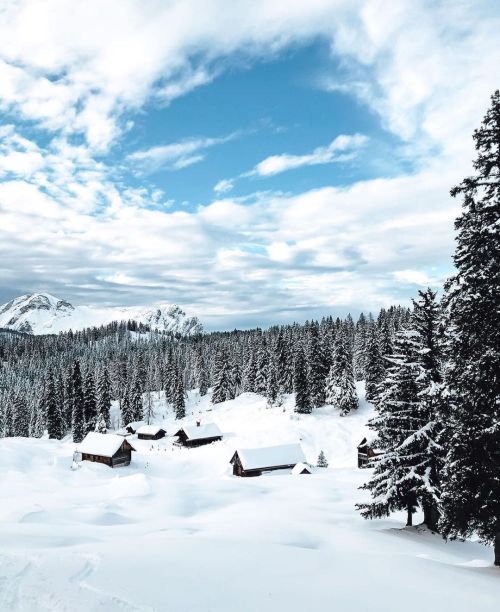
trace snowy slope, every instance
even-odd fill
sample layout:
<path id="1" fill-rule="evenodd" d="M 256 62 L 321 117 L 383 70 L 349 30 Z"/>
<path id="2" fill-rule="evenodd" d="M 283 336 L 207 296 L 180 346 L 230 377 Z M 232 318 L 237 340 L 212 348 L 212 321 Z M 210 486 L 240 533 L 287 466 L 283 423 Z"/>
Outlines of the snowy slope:
<path id="1" fill-rule="evenodd" d="M 155 442 L 132 439 L 136 449 L 131 466 L 114 470 L 101 465 L 85 463 L 76 472 L 70 469 L 74 443 L 13 438 L 0 440 L 0 609 L 9 611 L 136 612 L 309 612 L 370 610 L 375 612 L 492 611 L 500 600 L 500 572 L 492 567 L 492 550 L 475 543 L 443 542 L 441 538 L 421 530 L 404 528 L 403 516 L 369 523 L 354 511 L 354 503 L 364 497 L 358 488 L 369 472 L 356 469 L 356 445 L 364 435 L 371 408 L 364 402 L 357 414 L 342 419 L 328 407 L 309 415 L 294 415 L 290 396 L 282 408 L 265 409 L 265 399 L 249 393 L 212 409 L 206 398 L 190 393 L 186 423 L 215 421 L 224 433 L 224 441 L 194 449 L 173 448 L 170 436 Z M 331 466 L 304 477 L 283 473 L 248 479 L 233 477 L 228 463 L 235 448 L 251 448 L 300 442 L 308 460 L 314 460 L 323 448 Z M 171 434 L 180 427 L 161 395 L 153 394 L 158 422 Z M 114 405 L 114 420 L 120 417 Z"/>
<path id="2" fill-rule="evenodd" d="M 71 329 L 76 330 L 92 326 L 97 326 L 115 321 L 134 320 L 151 326 L 151 328 L 187 335 L 202 332 L 202 325 L 196 317 L 188 317 L 184 311 L 177 305 L 164 304 L 150 307 L 97 308 L 86 306 L 74 306 L 68 302 L 46 293 L 35 293 L 22 296 L 0 306 L 0 327 L 35 334 L 57 333 Z"/>

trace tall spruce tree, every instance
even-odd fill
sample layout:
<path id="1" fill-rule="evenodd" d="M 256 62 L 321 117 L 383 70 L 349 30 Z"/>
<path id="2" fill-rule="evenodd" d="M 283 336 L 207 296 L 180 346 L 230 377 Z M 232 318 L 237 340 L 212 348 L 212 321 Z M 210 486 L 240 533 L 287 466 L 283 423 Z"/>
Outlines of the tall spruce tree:
<path id="1" fill-rule="evenodd" d="M 414 309 L 410 322 L 415 334 L 418 353 L 418 371 L 417 380 L 419 411 L 419 417 L 422 427 L 417 433 L 418 449 L 416 449 L 420 456 L 419 472 L 422 476 L 416 492 L 424 513 L 424 524 L 433 531 L 438 531 L 440 492 L 440 473 L 443 457 L 443 445 L 446 441 L 442 431 L 445 415 L 443 395 L 442 356 L 440 324 L 441 320 L 441 309 L 436 297 L 436 293 L 429 288 L 425 291 L 419 291 L 419 299 L 413 301 Z"/>
<path id="2" fill-rule="evenodd" d="M 58 401 L 56 386 L 52 370 L 50 370 L 48 374 L 45 390 L 45 401 L 44 399 L 47 423 L 47 430 L 49 438 L 60 439 L 64 436 L 64 427 L 61 406 Z"/>
<path id="3" fill-rule="evenodd" d="M 418 411 L 418 389 L 416 381 L 418 375 L 417 356 L 418 349 L 412 332 L 403 330 L 397 334 L 395 342 L 395 353 L 390 359 L 390 366 L 380 388 L 376 416 L 370 421 L 369 426 L 376 431 L 377 437 L 375 444 L 385 452 L 376 462 L 374 472 L 370 481 L 361 487 L 371 493 L 372 501 L 356 505 L 365 518 L 379 518 L 385 516 L 396 510 L 407 510 L 407 526 L 412 526 L 412 517 L 417 505 L 416 487 L 421 483 L 416 469 L 421 458 L 415 455 L 416 433 L 422 426 Z"/>
<path id="4" fill-rule="evenodd" d="M 184 386 L 182 378 L 182 375 L 178 374 L 177 377 L 174 394 L 173 403 L 176 419 L 180 419 L 184 418 L 186 414 L 185 409 L 185 395 Z"/>
<path id="5" fill-rule="evenodd" d="M 366 399 L 371 402 L 376 403 L 380 385 L 385 376 L 385 367 L 383 357 L 381 353 L 377 327 L 373 324 L 368 333 L 368 338 L 367 342 L 365 366 L 366 388 Z"/>
<path id="6" fill-rule="evenodd" d="M 97 419 L 97 402 L 93 371 L 89 368 L 86 373 L 84 388 L 85 398 L 84 405 L 85 427 L 86 433 L 94 431 Z"/>
<path id="7" fill-rule="evenodd" d="M 108 368 L 104 367 L 100 373 L 97 390 L 97 409 L 100 416 L 105 422 L 107 428 L 111 426 L 110 420 L 111 398 L 111 382 Z"/>
<path id="8" fill-rule="evenodd" d="M 307 367 L 302 347 L 300 345 L 297 349 L 294 362 L 294 381 L 295 403 L 295 412 L 303 414 L 310 414 L 312 411 L 312 407 L 309 390 L 307 375 Z"/>
<path id="9" fill-rule="evenodd" d="M 72 393 L 73 397 L 72 414 L 72 422 L 73 442 L 81 442 L 85 435 L 85 414 L 84 409 L 85 399 L 80 365 L 79 361 L 75 361 L 72 374 Z"/>
<path id="10" fill-rule="evenodd" d="M 447 331 L 449 361 L 446 372 L 446 381 L 449 387 L 450 417 L 448 448 L 442 476 L 442 531 L 449 538 L 464 537 L 476 534 L 485 542 L 494 544 L 495 566 L 500 564 L 500 295 L 500 92 L 496 90 L 481 127 L 473 133 L 477 155 L 474 165 L 475 173 L 450 191 L 453 197 L 463 197 L 463 212 L 456 222 L 457 244 L 454 260 L 457 273 L 447 284 L 446 302 L 449 322 Z"/>
<path id="11" fill-rule="evenodd" d="M 231 384 L 232 386 L 230 365 L 228 359 L 228 355 L 226 349 L 220 349 L 217 355 L 215 366 L 214 385 L 212 395 L 212 404 L 218 404 L 232 398 L 232 392 Z"/>

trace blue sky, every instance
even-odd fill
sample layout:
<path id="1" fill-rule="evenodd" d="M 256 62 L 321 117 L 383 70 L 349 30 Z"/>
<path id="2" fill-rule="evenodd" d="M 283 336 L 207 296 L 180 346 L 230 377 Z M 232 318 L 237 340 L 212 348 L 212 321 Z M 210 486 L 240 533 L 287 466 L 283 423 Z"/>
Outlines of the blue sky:
<path id="1" fill-rule="evenodd" d="M 77 5 L 69 0 L 21 0 L 8 4 L 0 19 L 0 303 L 26 292 L 45 290 L 78 304 L 119 305 L 174 302 L 200 317 L 208 329 L 243 327 L 372 310 L 410 300 L 424 285 L 439 288 L 451 271 L 454 220 L 460 205 L 449 198 L 449 188 L 471 170 L 473 129 L 479 124 L 498 81 L 500 60 L 500 7 L 491 1 L 320 0 L 279 2 L 272 0 L 206 1 L 110 0 L 104 4 L 96 0 Z"/>

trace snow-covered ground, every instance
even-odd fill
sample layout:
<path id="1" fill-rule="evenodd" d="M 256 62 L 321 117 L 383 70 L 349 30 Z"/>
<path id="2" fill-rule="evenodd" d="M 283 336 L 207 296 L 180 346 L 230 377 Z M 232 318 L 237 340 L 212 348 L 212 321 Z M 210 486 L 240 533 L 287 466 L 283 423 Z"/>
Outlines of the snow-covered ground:
<path id="1" fill-rule="evenodd" d="M 496 610 L 500 597 L 500 571 L 492 567 L 492 550 L 475 543 L 447 542 L 423 530 L 404 528 L 403 517 L 371 522 L 361 519 L 353 505 L 365 495 L 357 489 L 369 472 L 356 469 L 356 446 L 365 433 L 371 408 L 364 402 L 357 414 L 342 419 L 328 408 L 301 417 L 292 412 L 292 397 L 280 408 L 266 409 L 264 399 L 250 393 L 212 409 L 207 400 L 191 393 L 186 423 L 200 416 L 203 422 L 215 421 L 224 433 L 224 442 L 188 450 L 174 447 L 170 438 L 152 442 L 132 440 L 137 449 L 130 466 L 113 470 L 100 464 L 83 463 L 77 471 L 70 470 L 74 444 L 47 440 L 0 439 L 0 611 L 88 611 L 231 612 L 357 610 L 396 612 Z M 311 475 L 271 474 L 256 478 L 234 478 L 228 463 L 235 449 L 299 442 L 312 463 L 323 449 L 331 465 Z M 157 421 L 172 435 L 180 425 L 159 399 Z"/>

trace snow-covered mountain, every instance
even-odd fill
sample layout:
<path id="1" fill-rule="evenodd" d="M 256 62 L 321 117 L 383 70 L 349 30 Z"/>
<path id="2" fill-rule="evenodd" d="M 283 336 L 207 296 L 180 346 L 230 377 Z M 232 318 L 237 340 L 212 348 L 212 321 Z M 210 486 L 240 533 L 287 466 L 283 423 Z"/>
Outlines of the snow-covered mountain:
<path id="1" fill-rule="evenodd" d="M 202 331 L 202 325 L 196 317 L 190 317 L 177 305 L 165 304 L 149 307 L 98 308 L 87 306 L 74 306 L 68 302 L 46 293 L 34 293 L 18 297 L 0 307 L 0 328 L 10 329 L 33 334 L 46 334 L 57 333 L 71 329 L 76 330 L 92 326 L 106 324 L 113 321 L 134 320 L 148 325 L 153 329 L 191 335 Z"/>

